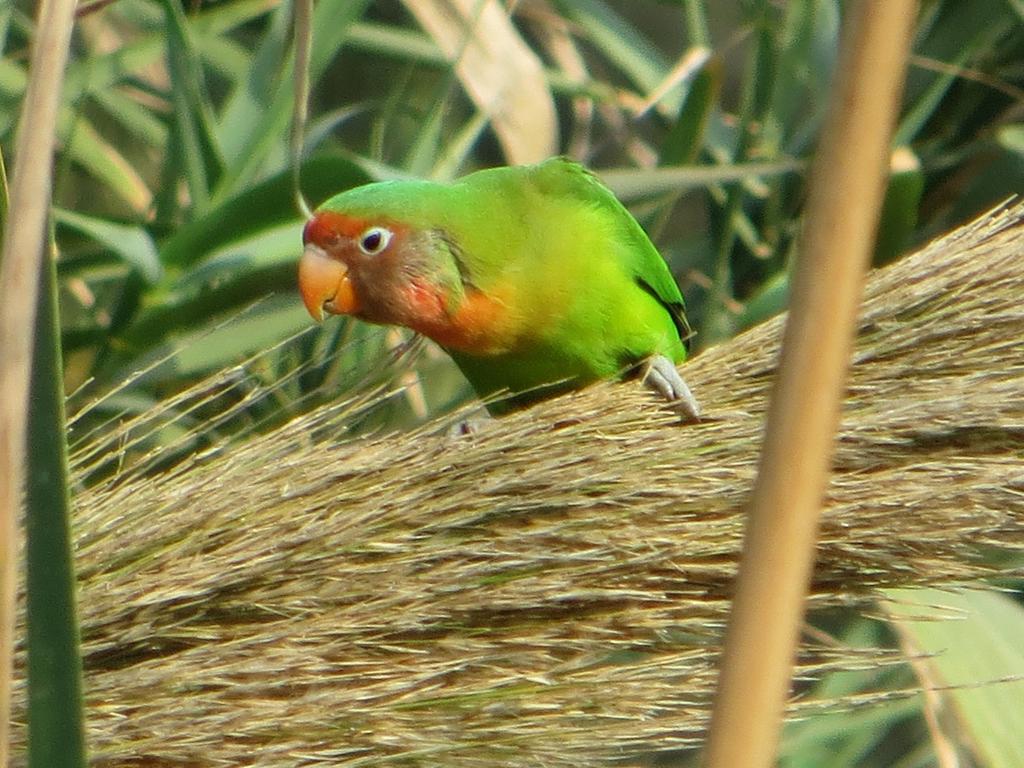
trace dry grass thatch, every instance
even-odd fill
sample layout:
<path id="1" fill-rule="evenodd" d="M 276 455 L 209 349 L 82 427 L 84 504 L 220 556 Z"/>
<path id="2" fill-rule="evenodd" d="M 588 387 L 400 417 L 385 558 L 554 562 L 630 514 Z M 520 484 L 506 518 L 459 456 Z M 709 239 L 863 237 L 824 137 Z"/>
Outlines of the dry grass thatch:
<path id="1" fill-rule="evenodd" d="M 362 401 L 313 412 L 266 435 L 194 459 L 153 478 L 131 473 L 78 494 L 76 523 L 91 751 L 95 765 L 363 765 L 554 766 L 620 761 L 638 749 L 691 744 L 705 725 L 719 637 L 725 617 L 781 325 L 774 320 L 700 356 L 686 367 L 687 378 L 711 417 L 702 425 L 679 427 L 635 384 L 597 386 L 496 422 L 470 438 L 445 438 L 435 423 L 415 433 L 333 441 Z M 986 575 L 985 548 L 1024 545 L 1024 206 L 988 216 L 870 278 L 820 541 L 811 607 L 868 605 L 884 587 L 972 582 Z M 857 655 L 807 647 L 805 674 L 858 661 Z"/>

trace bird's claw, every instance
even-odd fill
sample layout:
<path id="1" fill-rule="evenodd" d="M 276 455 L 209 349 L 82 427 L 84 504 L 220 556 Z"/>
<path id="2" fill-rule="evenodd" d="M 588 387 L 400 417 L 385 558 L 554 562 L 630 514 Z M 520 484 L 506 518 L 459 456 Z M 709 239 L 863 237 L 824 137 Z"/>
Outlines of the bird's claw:
<path id="1" fill-rule="evenodd" d="M 461 439 L 471 437 L 482 432 L 493 422 L 492 418 L 485 416 L 469 416 L 469 417 L 461 419 L 448 425 L 444 431 L 445 436 L 449 439 Z"/>
<path id="2" fill-rule="evenodd" d="M 700 422 L 700 407 L 696 399 L 671 360 L 663 355 L 654 355 L 645 362 L 641 370 L 641 381 L 663 397 L 673 410 L 677 411 L 684 422 Z"/>

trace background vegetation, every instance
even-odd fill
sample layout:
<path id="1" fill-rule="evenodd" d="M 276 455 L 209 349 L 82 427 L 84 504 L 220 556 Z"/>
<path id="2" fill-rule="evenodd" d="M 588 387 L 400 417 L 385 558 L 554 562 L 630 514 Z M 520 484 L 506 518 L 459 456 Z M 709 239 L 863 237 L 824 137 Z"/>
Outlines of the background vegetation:
<path id="1" fill-rule="evenodd" d="M 55 218 L 66 387 L 74 403 L 94 404 L 72 427 L 71 443 L 85 440 L 108 422 L 155 408 L 178 409 L 174 395 L 214 371 L 226 369 L 216 392 L 131 442 L 117 461 L 168 444 L 187 454 L 226 437 L 264 429 L 349 390 L 411 377 L 416 384 L 348 426 L 354 430 L 406 427 L 467 400 L 470 393 L 448 361 L 431 347 L 412 349 L 403 333 L 339 319 L 313 329 L 294 290 L 301 219 L 293 200 L 287 133 L 292 109 L 290 4 L 269 0 L 181 3 L 171 0 L 116 0 L 82 5 L 62 108 L 55 188 Z M 311 117 L 303 148 L 302 190 L 312 205 L 354 183 L 402 175 L 451 178 L 470 170 L 562 152 L 584 161 L 604 176 L 651 232 L 684 289 L 699 348 L 719 342 L 785 308 L 787 274 L 803 200 L 802 162 L 812 151 L 827 100 L 842 8 L 838 2 L 523 0 L 508 19 L 474 2 L 320 0 L 315 9 Z M 1017 0 L 923 2 L 876 261 L 884 262 L 1024 188 L 1024 8 Z M 834 744 L 848 728 L 850 764 L 927 765 L 931 754 L 918 707 L 845 721 L 827 737 Z M 25 82 L 32 5 L 18 2 L 0 6 L 0 148 L 7 157 Z M 794 735 L 792 764 L 813 764 L 814 747 Z M 82 476 L 87 483 L 116 469 L 113 461 L 97 459 Z M 857 636 L 866 626 L 838 617 L 836 635 Z M 466 29 L 487 29 L 471 45 Z"/>

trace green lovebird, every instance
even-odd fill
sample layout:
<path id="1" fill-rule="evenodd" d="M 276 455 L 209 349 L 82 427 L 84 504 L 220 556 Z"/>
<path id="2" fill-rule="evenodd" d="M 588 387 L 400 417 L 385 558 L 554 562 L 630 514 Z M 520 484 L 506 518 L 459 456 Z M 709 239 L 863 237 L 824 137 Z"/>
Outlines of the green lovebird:
<path id="1" fill-rule="evenodd" d="M 370 322 L 405 326 L 430 338 L 446 350 L 494 415 L 603 379 L 636 372 L 688 420 L 698 419 L 699 407 L 674 365 L 686 359 L 689 331 L 681 293 L 665 262 L 638 223 L 608 189 L 580 164 L 557 157 L 536 165 L 498 168 L 475 172 L 449 184 L 405 180 L 374 183 L 348 190 L 327 200 L 304 226 L 299 288 L 308 311 L 319 322 L 325 312 L 351 315 Z"/>

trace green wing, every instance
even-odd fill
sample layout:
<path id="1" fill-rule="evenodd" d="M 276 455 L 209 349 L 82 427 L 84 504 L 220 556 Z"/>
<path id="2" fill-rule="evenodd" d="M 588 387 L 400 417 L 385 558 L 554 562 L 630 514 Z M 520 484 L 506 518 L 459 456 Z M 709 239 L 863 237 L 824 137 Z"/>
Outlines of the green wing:
<path id="1" fill-rule="evenodd" d="M 687 347 L 692 331 L 685 316 L 685 305 L 679 289 L 665 261 L 641 226 L 609 189 L 591 172 L 581 165 L 565 157 L 555 157 L 530 168 L 532 180 L 541 191 L 555 195 L 570 196 L 597 207 L 615 219 L 629 247 L 621 251 L 623 257 L 628 259 L 637 283 L 665 307 L 678 330 L 680 338 Z"/>

